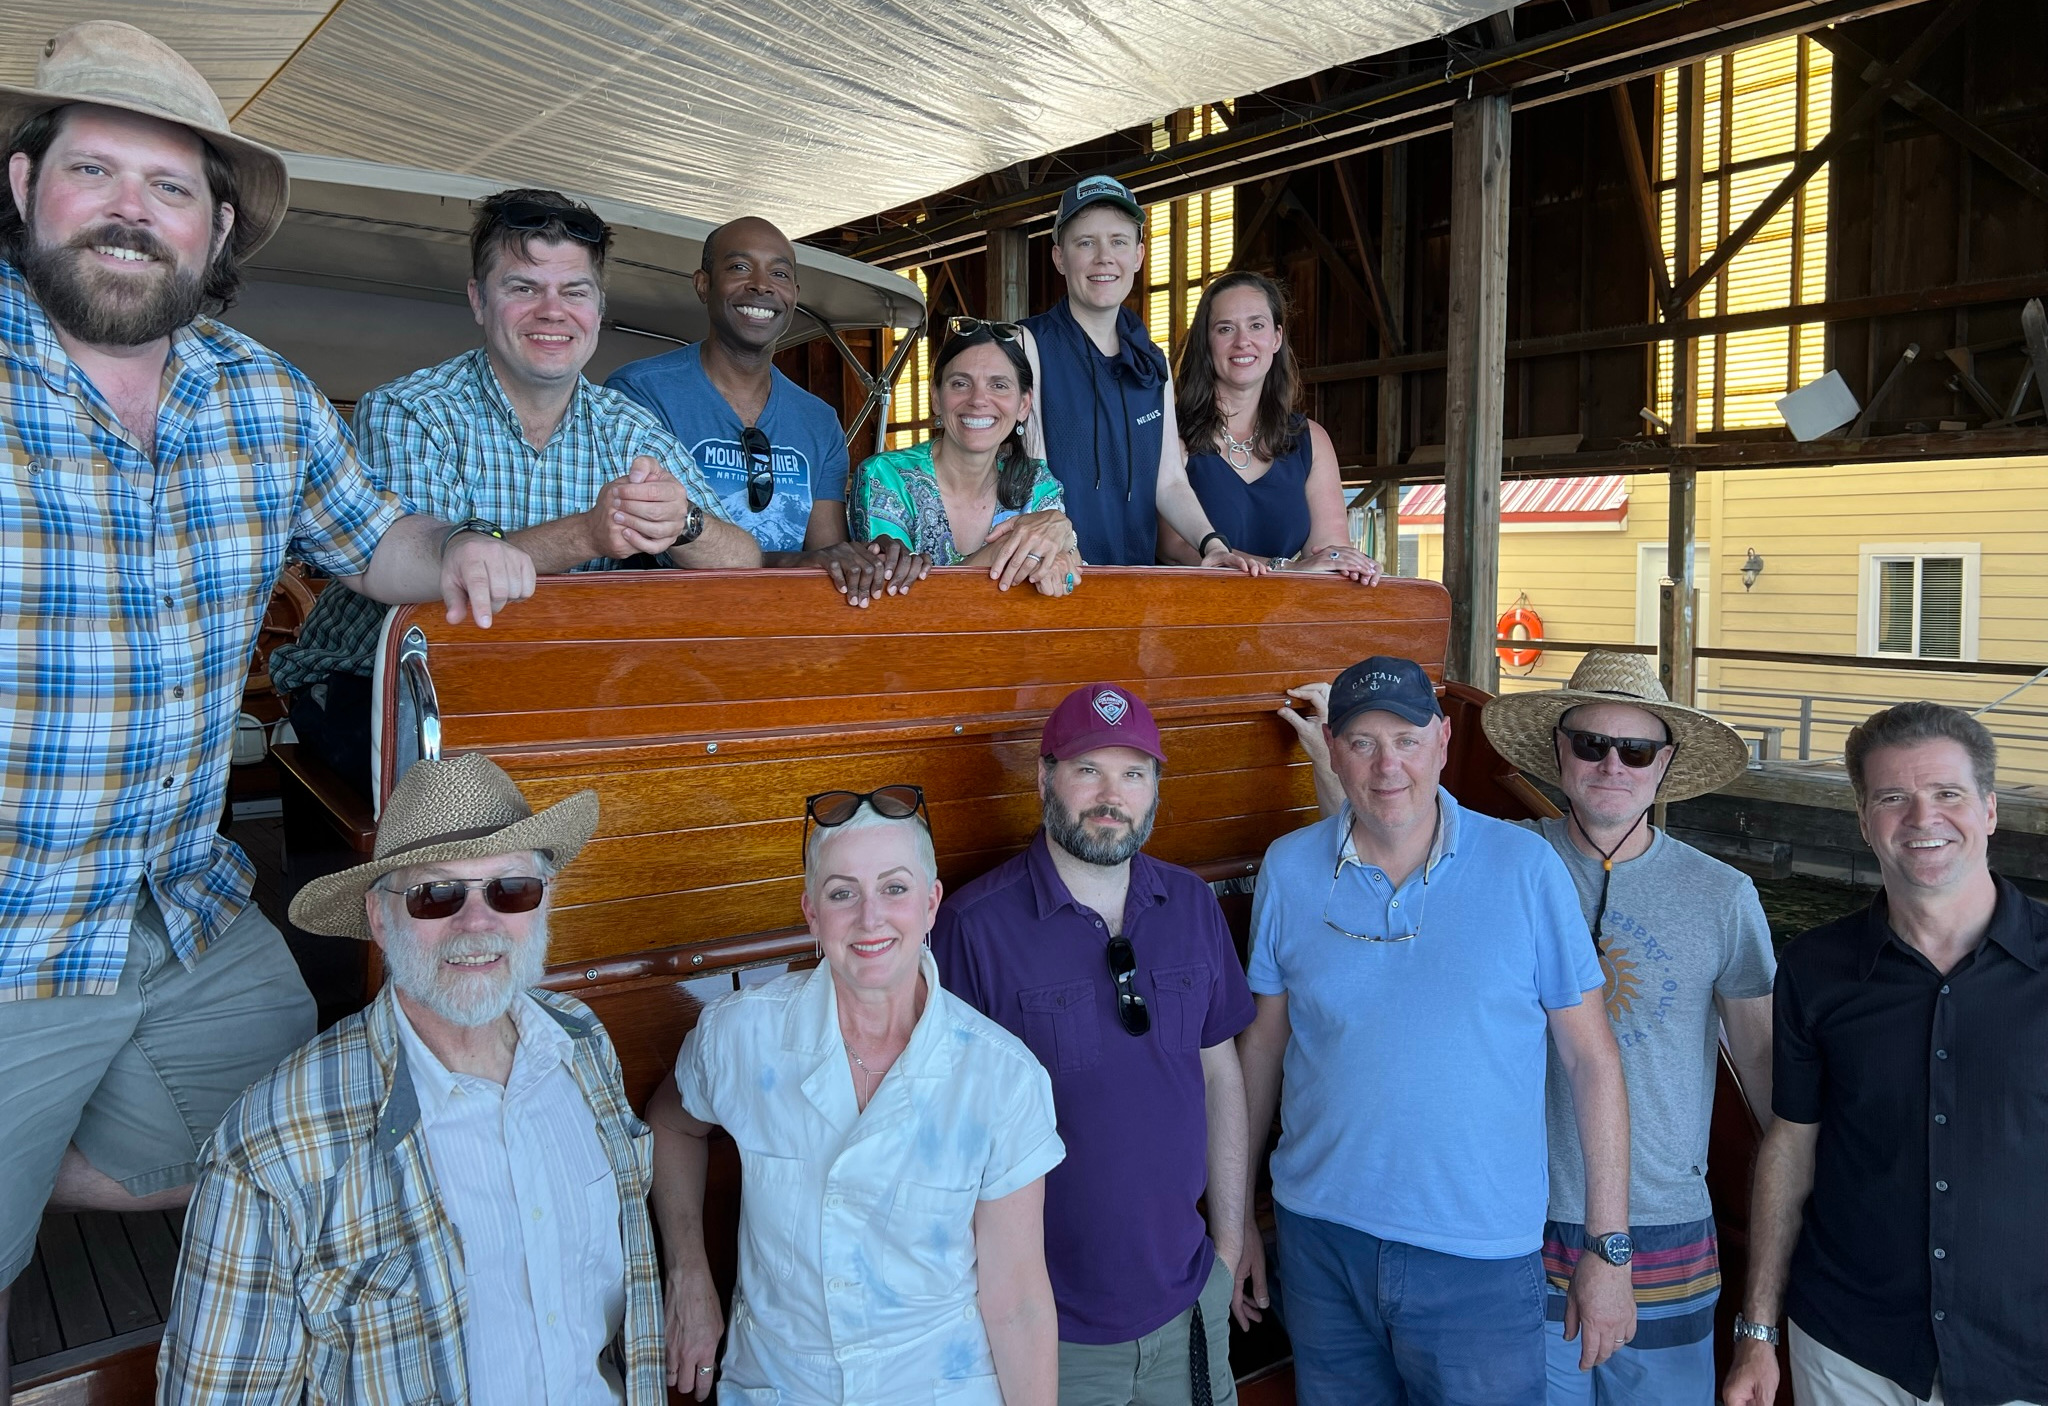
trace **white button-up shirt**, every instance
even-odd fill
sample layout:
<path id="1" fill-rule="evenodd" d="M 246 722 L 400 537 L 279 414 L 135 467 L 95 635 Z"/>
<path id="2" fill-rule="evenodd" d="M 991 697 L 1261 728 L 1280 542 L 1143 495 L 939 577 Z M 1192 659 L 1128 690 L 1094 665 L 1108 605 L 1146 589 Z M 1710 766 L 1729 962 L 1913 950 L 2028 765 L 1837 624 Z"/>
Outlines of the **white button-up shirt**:
<path id="1" fill-rule="evenodd" d="M 693 1117 L 724 1127 L 739 1146 L 743 1170 L 738 1283 L 718 1391 L 722 1402 L 894 1406 L 925 1402 L 1000 1406 L 1001 1397 L 978 1305 L 973 1217 L 978 1201 L 1004 1198 L 1041 1177 L 1063 1158 L 1048 1077 L 1022 1042 L 944 990 L 928 952 L 921 965 L 930 996 L 906 1049 L 885 1075 L 864 1112 L 859 1111 L 826 965 L 723 997 L 709 1005 L 679 1053 L 676 1075 L 683 1105 Z"/>
<path id="2" fill-rule="evenodd" d="M 399 1006 L 399 1026 L 420 1104 L 423 1133 L 437 1190 L 456 1232 L 468 1301 L 462 1334 L 471 1401 L 479 1406 L 543 1402 L 551 1406 L 613 1406 L 624 1401 L 623 1387 L 604 1351 L 622 1326 L 625 1302 L 625 1274 L 617 1183 L 597 1133 L 595 1116 L 568 1068 L 571 1038 L 561 1025 L 523 994 L 512 1005 L 518 1040 L 507 1084 L 449 1071 L 419 1037 Z"/>

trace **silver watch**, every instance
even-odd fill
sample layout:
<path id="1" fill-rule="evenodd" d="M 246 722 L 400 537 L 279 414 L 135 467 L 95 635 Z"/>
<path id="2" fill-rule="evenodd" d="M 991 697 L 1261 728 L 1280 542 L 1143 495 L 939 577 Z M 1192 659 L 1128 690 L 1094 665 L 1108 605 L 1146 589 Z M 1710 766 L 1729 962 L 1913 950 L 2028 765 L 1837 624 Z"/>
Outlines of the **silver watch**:
<path id="1" fill-rule="evenodd" d="M 1733 1333 L 1737 1339 L 1748 1338 L 1766 1342 L 1776 1347 L 1781 1341 L 1781 1332 L 1777 1327 L 1748 1321 L 1738 1310 L 1734 1318 Z"/>

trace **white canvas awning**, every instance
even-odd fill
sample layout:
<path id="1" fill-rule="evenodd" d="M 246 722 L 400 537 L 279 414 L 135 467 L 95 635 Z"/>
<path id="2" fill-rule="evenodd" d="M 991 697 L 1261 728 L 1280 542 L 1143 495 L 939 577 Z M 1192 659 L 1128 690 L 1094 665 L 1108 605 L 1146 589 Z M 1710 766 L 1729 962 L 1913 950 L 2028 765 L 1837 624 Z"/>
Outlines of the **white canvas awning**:
<path id="1" fill-rule="evenodd" d="M 0 9 L 0 82 L 29 83 L 44 39 L 84 17 L 128 19 L 173 44 L 217 85 L 238 132 L 281 148 L 476 176 L 493 185 L 539 184 L 711 220 L 760 213 L 797 236 L 917 200 L 977 176 L 1196 104 L 1237 96 L 1422 40 L 1508 7 L 1511 0 L 767 0 L 142 0 L 12 0 Z"/>
<path id="2" fill-rule="evenodd" d="M 242 296 L 225 320 L 295 361 L 335 400 L 353 400 L 376 385 L 480 344 L 466 296 L 472 202 L 501 188 L 496 181 L 339 159 L 291 155 L 291 208 L 278 234 L 253 257 Z M 710 222 L 594 197 L 591 205 L 615 230 L 608 266 L 605 329 L 586 375 L 599 382 L 619 365 L 704 336 L 705 314 L 690 285 Z M 800 315 L 785 345 L 834 329 L 919 326 L 924 314 L 922 295 L 910 280 L 841 256 L 799 244 Z"/>

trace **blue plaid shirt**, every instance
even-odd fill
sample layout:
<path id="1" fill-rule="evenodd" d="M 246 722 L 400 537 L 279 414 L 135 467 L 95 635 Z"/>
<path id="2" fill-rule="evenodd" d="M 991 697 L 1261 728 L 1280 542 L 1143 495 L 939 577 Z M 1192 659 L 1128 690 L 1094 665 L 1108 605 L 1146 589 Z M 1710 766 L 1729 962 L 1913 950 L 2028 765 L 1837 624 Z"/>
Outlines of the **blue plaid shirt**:
<path id="1" fill-rule="evenodd" d="M 146 878 L 163 912 L 174 953 L 189 962 L 247 903 L 253 872 L 244 854 L 215 830 L 224 803 L 233 734 L 258 624 L 288 550 L 337 575 L 359 575 L 403 505 L 361 476 L 346 427 L 312 383 L 276 354 L 204 317 L 173 335 L 151 459 L 121 426 L 110 404 L 65 351 L 13 265 L 0 260 L 0 1001 L 114 991 L 123 965 L 139 882 Z"/>
<path id="2" fill-rule="evenodd" d="M 622 395 L 579 379 L 566 413 L 545 447 L 534 449 L 484 350 L 475 349 L 367 392 L 357 407 L 355 423 L 364 467 L 374 481 L 447 522 L 483 517 L 510 534 L 588 510 L 607 483 L 627 473 L 635 456 L 651 455 L 673 474 L 708 518 L 726 517 L 690 452 L 666 430 L 651 411 Z M 370 676 L 386 607 L 350 592 L 325 591 L 296 641 L 274 650 L 268 667 L 273 684 L 287 693 L 335 673 Z M 578 571 L 613 569 L 622 563 L 598 557 L 573 568 Z"/>

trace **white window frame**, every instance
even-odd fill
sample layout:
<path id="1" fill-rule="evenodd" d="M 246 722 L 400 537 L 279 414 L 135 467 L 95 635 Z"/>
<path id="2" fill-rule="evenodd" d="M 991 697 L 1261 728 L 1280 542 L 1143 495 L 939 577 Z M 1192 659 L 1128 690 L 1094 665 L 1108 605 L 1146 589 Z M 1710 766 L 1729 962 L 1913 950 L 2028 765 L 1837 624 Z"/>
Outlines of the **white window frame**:
<path id="1" fill-rule="evenodd" d="M 1933 557 L 1960 557 L 1963 564 L 1960 654 L 1956 662 L 1978 662 L 1979 651 L 1981 543 L 1970 542 L 1920 542 L 1916 543 L 1866 543 L 1859 546 L 1858 633 L 1857 652 L 1865 657 L 1926 658 L 1916 650 L 1910 654 L 1878 650 L 1880 587 L 1880 562 Z"/>

